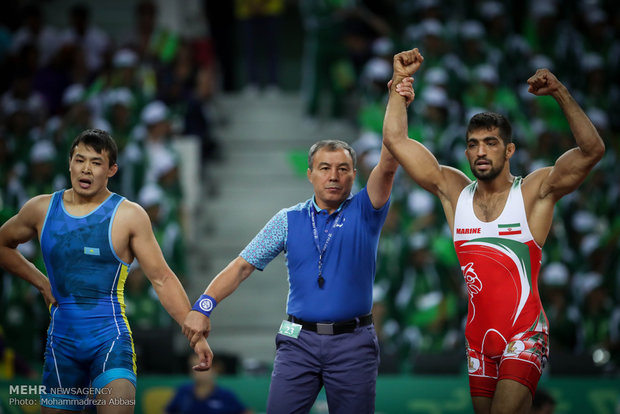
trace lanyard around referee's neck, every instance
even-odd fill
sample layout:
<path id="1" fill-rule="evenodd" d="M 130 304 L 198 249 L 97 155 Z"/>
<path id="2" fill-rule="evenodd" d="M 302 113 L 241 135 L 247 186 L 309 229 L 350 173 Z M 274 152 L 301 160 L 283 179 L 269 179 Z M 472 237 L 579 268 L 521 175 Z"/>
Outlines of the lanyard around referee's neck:
<path id="1" fill-rule="evenodd" d="M 325 242 L 322 248 L 320 247 L 318 231 L 316 224 L 315 216 L 317 213 L 316 208 L 312 207 L 314 211 L 310 214 L 313 232 L 313 236 L 316 248 L 319 254 L 318 269 L 318 277 L 317 281 L 319 288 L 323 287 L 325 280 L 322 275 L 323 259 L 328 245 L 333 235 L 334 229 L 338 227 L 343 227 L 340 223 L 341 214 L 344 208 L 341 208 L 336 217 Z"/>

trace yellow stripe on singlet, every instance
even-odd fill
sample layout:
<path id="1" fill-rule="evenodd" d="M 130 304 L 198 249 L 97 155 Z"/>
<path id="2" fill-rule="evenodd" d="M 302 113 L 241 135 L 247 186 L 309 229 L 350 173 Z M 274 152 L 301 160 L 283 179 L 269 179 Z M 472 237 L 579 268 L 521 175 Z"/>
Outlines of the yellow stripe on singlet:
<path id="1" fill-rule="evenodd" d="M 128 275 L 128 265 L 123 264 L 120 272 L 118 285 L 117 286 L 117 294 L 118 300 L 120 304 L 121 314 L 127 328 L 129 332 L 131 341 L 132 351 L 133 371 L 137 376 L 137 365 L 135 349 L 134 344 L 133 337 L 129 322 L 127 318 L 125 310 L 126 306 L 124 299 L 124 288 Z"/>

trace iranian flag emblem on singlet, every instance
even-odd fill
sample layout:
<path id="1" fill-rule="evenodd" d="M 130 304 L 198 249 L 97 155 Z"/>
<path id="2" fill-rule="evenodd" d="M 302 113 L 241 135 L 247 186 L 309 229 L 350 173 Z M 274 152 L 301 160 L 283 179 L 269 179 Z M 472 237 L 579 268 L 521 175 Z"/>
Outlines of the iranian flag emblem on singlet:
<path id="1" fill-rule="evenodd" d="M 490 237 L 483 237 L 470 240 L 462 240 L 455 243 L 456 250 L 467 287 L 469 300 L 467 327 L 468 339 L 471 335 L 481 340 L 489 327 L 502 333 L 525 331 L 531 328 L 531 321 L 536 319 L 540 311 L 538 306 L 528 306 L 528 301 L 532 300 L 532 272 L 537 273 L 540 262 L 541 249 L 532 241 L 524 243 L 506 238 Z"/>

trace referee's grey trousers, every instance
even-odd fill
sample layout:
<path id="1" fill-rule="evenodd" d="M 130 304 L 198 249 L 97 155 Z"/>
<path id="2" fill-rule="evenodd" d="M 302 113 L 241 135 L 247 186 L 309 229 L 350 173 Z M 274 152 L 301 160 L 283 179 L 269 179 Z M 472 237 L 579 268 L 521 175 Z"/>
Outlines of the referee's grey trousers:
<path id="1" fill-rule="evenodd" d="M 373 414 L 375 409 L 376 381 L 379 362 L 379 347 L 374 325 L 369 325 L 355 328 L 354 332 L 335 335 L 323 335 L 302 329 L 298 338 L 292 338 L 278 333 L 276 337 L 276 353 L 267 405 L 267 414 L 301 414 L 309 413 L 320 390 L 324 385 L 330 414 Z"/>

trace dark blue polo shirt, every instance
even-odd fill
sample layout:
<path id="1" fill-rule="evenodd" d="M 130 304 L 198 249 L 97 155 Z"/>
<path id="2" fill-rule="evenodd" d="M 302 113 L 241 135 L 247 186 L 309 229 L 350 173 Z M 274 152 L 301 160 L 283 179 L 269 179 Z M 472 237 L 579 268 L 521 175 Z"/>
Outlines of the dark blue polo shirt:
<path id="1" fill-rule="evenodd" d="M 377 249 L 380 233 L 389 208 L 389 201 L 378 211 L 372 205 L 365 187 L 360 192 L 348 198 L 337 211 L 328 216 L 327 210 L 320 210 L 313 199 L 279 211 L 264 227 L 239 255 L 262 271 L 281 251 L 285 251 L 289 285 L 287 313 L 309 322 L 336 322 L 350 319 L 370 313 L 372 305 L 372 290 L 375 274 Z M 317 282 L 319 270 L 319 251 L 315 242 L 311 214 L 314 215 L 319 238 L 318 246 L 322 249 L 330 232 L 332 236 L 323 255 L 323 267 L 322 276 L 326 280 L 322 289 Z"/>
<path id="2" fill-rule="evenodd" d="M 212 393 L 207 397 L 203 399 L 198 399 L 194 393 L 194 384 L 190 383 L 182 385 L 178 388 L 173 398 L 166 407 L 166 413 L 173 414 L 191 414 L 195 413 L 212 414 L 241 414 L 246 411 L 246 408 L 233 392 L 229 390 L 216 385 Z"/>

